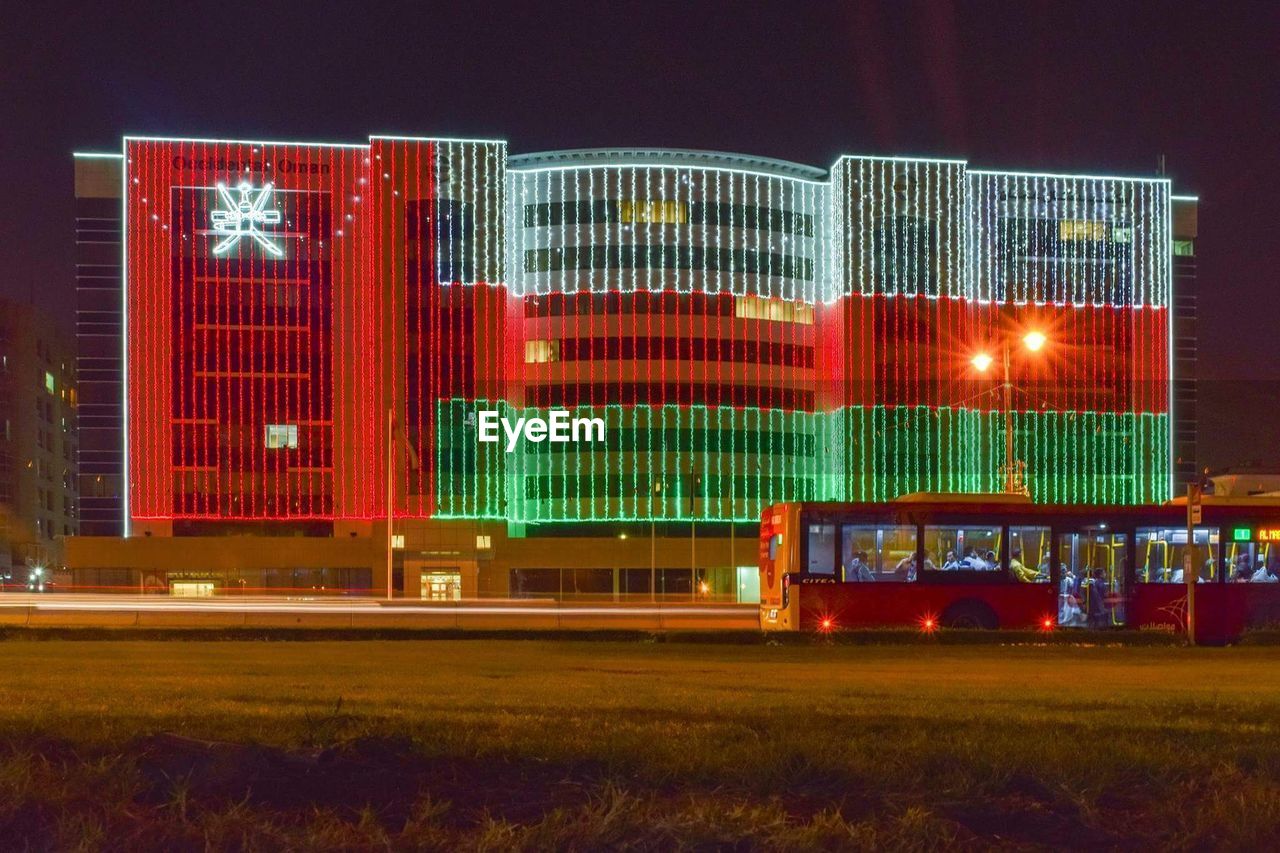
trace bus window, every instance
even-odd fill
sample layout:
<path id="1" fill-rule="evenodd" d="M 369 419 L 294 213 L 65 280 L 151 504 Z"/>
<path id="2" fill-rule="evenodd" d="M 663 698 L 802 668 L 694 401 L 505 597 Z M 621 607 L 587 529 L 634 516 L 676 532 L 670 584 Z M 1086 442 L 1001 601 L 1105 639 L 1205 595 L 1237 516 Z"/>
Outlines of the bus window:
<path id="1" fill-rule="evenodd" d="M 1280 542 L 1252 540 L 1254 541 L 1233 541 L 1224 548 L 1225 566 L 1225 577 L 1228 582 L 1242 583 L 1246 582 L 1259 583 L 1271 583 L 1280 582 Z"/>
<path id="2" fill-rule="evenodd" d="M 782 534 L 778 533 L 771 536 L 768 542 L 768 560 L 777 560 L 779 551 L 782 541 Z"/>
<path id="3" fill-rule="evenodd" d="M 842 530 L 841 556 L 844 582 L 869 581 L 912 581 L 916 579 L 915 563 L 917 534 L 915 525 L 887 526 L 861 525 L 843 525 Z"/>
<path id="4" fill-rule="evenodd" d="M 1051 532 L 1049 527 L 1029 526 L 1009 528 L 1010 552 L 1009 562 L 1011 574 L 1016 581 L 1032 583 L 1048 583 L 1050 579 Z"/>
<path id="5" fill-rule="evenodd" d="M 1061 534 L 1058 544 L 1062 575 L 1059 599 L 1059 624 L 1063 626 L 1085 626 L 1097 628 L 1123 625 L 1125 620 L 1123 603 L 1125 566 L 1127 558 L 1128 535 L 1112 533 L 1101 527 L 1087 532 Z"/>
<path id="6" fill-rule="evenodd" d="M 1185 528 L 1173 527 L 1141 528 L 1137 529 L 1136 578 L 1139 583 L 1185 583 L 1184 568 L 1184 559 L 1187 554 L 1187 533 Z M 1218 528 L 1196 528 L 1194 532 L 1195 558 L 1199 568 L 1199 582 L 1216 581 L 1218 576 L 1218 560 L 1220 549 L 1220 539 Z"/>
<path id="7" fill-rule="evenodd" d="M 945 526 L 928 526 L 924 527 L 925 568 L 946 571 L 989 571 L 996 572 L 1000 570 L 1001 529 L 997 527 L 983 527 L 977 526 L 961 527 Z"/>
<path id="8" fill-rule="evenodd" d="M 810 524 L 808 527 L 806 572 L 812 576 L 835 578 L 836 541 L 836 526 L 832 524 Z"/>

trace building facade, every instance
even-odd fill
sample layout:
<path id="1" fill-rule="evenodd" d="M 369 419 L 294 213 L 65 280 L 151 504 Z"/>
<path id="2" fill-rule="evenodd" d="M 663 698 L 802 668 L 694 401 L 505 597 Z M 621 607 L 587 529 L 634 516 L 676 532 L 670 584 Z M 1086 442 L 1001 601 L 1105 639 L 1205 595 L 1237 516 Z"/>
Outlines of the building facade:
<path id="1" fill-rule="evenodd" d="M 79 533 L 77 458 L 77 390 L 73 344 L 53 322 L 30 305 L 0 298 L 0 533 L 0 558 L 6 586 L 27 587 L 28 575 L 23 566 L 43 568 L 61 563 L 63 538 Z"/>
<path id="2" fill-rule="evenodd" d="M 1184 493 L 1186 485 L 1198 480 L 1205 468 L 1199 457 L 1197 432 L 1198 424 L 1198 301 L 1197 269 L 1195 248 L 1198 231 L 1198 206 L 1196 197 L 1174 195 L 1173 201 L 1172 231 L 1173 263 L 1173 396 L 1172 400 L 1174 457 L 1173 486 L 1176 495 Z"/>
<path id="3" fill-rule="evenodd" d="M 124 527 L 123 472 L 124 431 L 122 307 L 121 200 L 122 162 L 118 155 L 77 155 L 74 160 L 77 312 L 76 318 L 77 372 L 79 383 L 79 416 L 80 532 L 87 536 L 123 536 Z"/>
<path id="4" fill-rule="evenodd" d="M 1169 498 L 1173 485 L 1173 198 L 1169 180 L 975 170 L 962 160 L 845 156 L 827 169 L 731 154 L 645 148 L 510 155 L 504 142 L 373 137 L 365 145 L 127 138 L 115 159 L 80 160 L 121 178 L 123 307 L 119 314 L 123 371 L 121 516 L 131 539 L 185 537 L 227 551 L 226 533 L 340 539 L 368 544 L 368 588 L 383 586 L 380 556 L 392 515 L 397 582 L 409 595 L 740 592 L 761 508 L 778 500 L 884 500 L 911 491 L 1000 491 L 1006 477 L 1038 500 L 1063 503 L 1148 503 Z M 493 411 L 512 423 L 561 410 L 604 422 L 604 441 L 480 442 L 479 416 Z M 356 566 L 259 567 L 240 586 L 272 585 L 262 571 L 345 571 Z M 148 561 L 138 542 L 103 571 Z"/>

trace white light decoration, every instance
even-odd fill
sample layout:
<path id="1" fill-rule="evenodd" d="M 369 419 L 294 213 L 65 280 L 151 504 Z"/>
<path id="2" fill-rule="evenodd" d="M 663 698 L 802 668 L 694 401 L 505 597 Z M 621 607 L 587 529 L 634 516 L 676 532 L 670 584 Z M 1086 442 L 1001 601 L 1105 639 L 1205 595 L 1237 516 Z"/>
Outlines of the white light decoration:
<path id="1" fill-rule="evenodd" d="M 278 208 L 266 209 L 266 205 L 272 196 L 273 184 L 267 182 L 253 198 L 254 187 L 246 181 L 235 187 L 240 196 L 235 198 L 225 184 L 217 184 L 217 190 L 227 207 L 209 212 L 214 234 L 225 235 L 212 249 L 213 255 L 223 255 L 239 244 L 242 238 L 249 237 L 274 257 L 281 257 L 284 253 L 282 248 L 262 233 L 260 226 L 279 224 L 282 220 L 282 213 Z"/>

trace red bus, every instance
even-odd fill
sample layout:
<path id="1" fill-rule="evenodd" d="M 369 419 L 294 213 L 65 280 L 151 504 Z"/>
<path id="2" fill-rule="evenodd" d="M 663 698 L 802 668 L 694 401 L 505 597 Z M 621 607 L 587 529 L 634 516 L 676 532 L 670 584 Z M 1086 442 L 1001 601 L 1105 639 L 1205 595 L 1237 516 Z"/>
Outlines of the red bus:
<path id="1" fill-rule="evenodd" d="M 1188 564 L 1198 573 L 1195 601 L 1197 641 L 1207 643 L 1232 642 L 1248 627 L 1280 622 L 1280 500 L 1272 498 L 1206 499 L 1189 550 L 1185 501 L 1143 506 L 1055 506 L 1034 504 L 1019 495 L 918 495 L 883 503 L 783 503 L 767 507 L 762 516 L 760 550 L 762 628 L 766 631 L 829 631 L 867 627 L 959 627 L 993 629 L 1124 628 L 1185 631 Z"/>

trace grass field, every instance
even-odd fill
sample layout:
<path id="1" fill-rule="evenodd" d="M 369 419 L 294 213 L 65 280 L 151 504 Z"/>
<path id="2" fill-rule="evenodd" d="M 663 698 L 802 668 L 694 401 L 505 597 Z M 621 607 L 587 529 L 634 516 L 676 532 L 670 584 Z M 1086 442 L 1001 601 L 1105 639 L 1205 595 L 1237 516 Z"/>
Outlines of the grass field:
<path id="1" fill-rule="evenodd" d="M 941 846 L 1255 848 L 1280 840 L 1280 648 L 745 646 L 543 641 L 182 642 L 7 641 L 0 683 L 0 834 L 4 847 L 150 849 L 256 847 L 486 849 L 635 847 L 924 848 Z"/>

